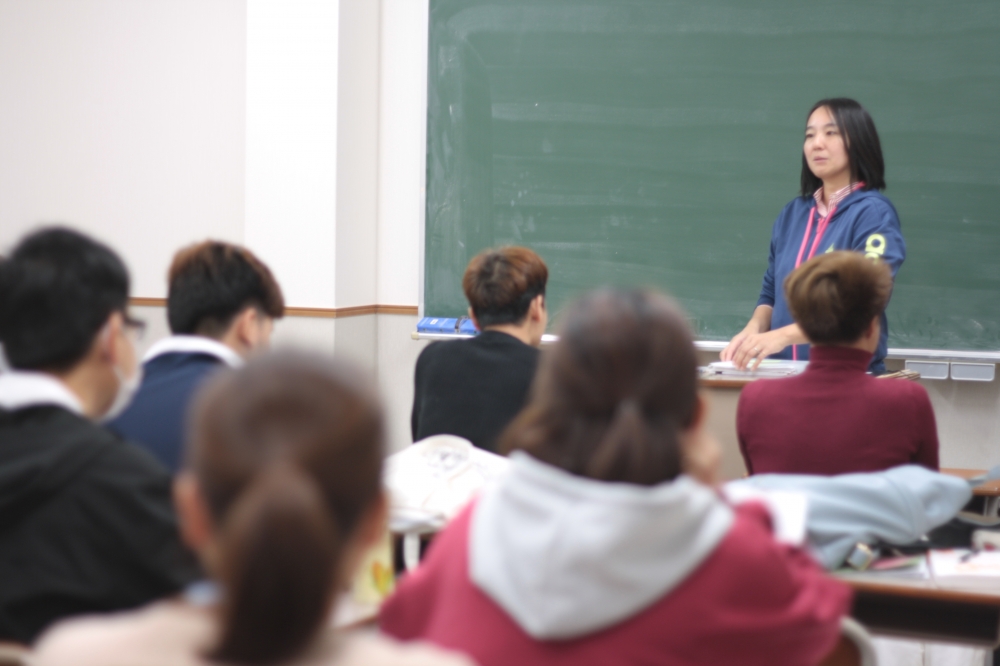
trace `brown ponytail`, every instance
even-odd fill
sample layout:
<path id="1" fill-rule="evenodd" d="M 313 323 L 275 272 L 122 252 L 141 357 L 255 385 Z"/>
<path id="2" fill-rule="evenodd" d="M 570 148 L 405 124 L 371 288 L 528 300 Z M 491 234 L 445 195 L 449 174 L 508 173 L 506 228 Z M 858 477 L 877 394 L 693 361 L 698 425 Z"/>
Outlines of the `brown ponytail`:
<path id="1" fill-rule="evenodd" d="M 651 485 L 675 478 L 681 471 L 680 433 L 692 425 L 697 413 L 697 362 L 691 334 L 681 311 L 665 296 L 646 290 L 602 289 L 583 296 L 565 314 L 558 343 L 543 356 L 527 407 L 501 437 L 501 450 L 522 449 L 544 461 L 578 475 L 601 480 Z"/>
<path id="2" fill-rule="evenodd" d="M 218 661 L 257 664 L 278 663 L 294 655 L 316 633 L 330 606 L 339 556 L 337 530 L 324 506 L 322 496 L 309 477 L 291 465 L 279 464 L 261 474 L 241 496 L 227 518 L 221 537 L 219 581 L 226 592 L 221 605 L 222 632 L 218 644 L 210 656 Z"/>
<path id="3" fill-rule="evenodd" d="M 342 571 L 342 552 L 364 514 L 374 506 L 380 489 L 382 421 L 378 404 L 367 387 L 343 367 L 312 356 L 280 354 L 253 361 L 243 369 L 218 376 L 198 399 L 192 423 L 188 463 L 197 479 L 218 527 L 218 548 L 212 572 L 222 589 L 219 640 L 207 655 L 215 661 L 273 665 L 299 656 L 325 626 L 338 588 L 348 572 Z"/>

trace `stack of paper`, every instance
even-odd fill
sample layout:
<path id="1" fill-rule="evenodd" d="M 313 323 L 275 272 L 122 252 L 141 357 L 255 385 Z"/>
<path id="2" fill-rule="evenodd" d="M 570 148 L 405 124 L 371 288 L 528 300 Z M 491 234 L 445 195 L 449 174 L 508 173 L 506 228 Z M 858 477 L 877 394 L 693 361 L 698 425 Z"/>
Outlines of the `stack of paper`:
<path id="1" fill-rule="evenodd" d="M 808 361 L 793 361 L 769 359 L 765 359 L 756 367 L 752 370 L 738 370 L 731 361 L 721 361 L 710 363 L 707 367 L 707 374 L 711 376 L 748 377 L 784 377 L 801 373 L 808 365 Z"/>
<path id="2" fill-rule="evenodd" d="M 942 584 L 980 589 L 988 588 L 994 590 L 1000 587 L 1000 551 L 973 551 L 966 549 L 932 550 L 929 555 L 931 572 L 934 578 Z"/>

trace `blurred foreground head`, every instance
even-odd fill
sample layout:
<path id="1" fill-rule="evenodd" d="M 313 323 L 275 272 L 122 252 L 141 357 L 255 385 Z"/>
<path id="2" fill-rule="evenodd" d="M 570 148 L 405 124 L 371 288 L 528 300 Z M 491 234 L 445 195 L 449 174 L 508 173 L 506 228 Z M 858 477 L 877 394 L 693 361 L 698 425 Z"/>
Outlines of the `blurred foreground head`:
<path id="1" fill-rule="evenodd" d="M 685 470 L 705 480 L 718 457 L 709 446 L 702 446 L 701 426 L 704 411 L 697 390 L 697 361 L 691 333 L 681 310 L 672 300 L 654 291 L 634 289 L 602 289 L 584 295 L 568 309 L 558 329 L 559 341 L 543 355 L 528 406 L 503 435 L 501 447 L 506 451 L 522 449 L 539 459 L 577 475 L 600 480 L 650 485 L 670 481 Z"/>
<path id="2" fill-rule="evenodd" d="M 257 358 L 242 369 L 220 373 L 199 396 L 193 416 L 186 472 L 178 481 L 177 498 L 186 540 L 201 553 L 209 570 L 222 587 L 219 642 L 209 656 L 219 661 L 261 664 L 279 663 L 302 653 L 325 626 L 338 588 L 351 574 L 360 553 L 380 534 L 385 509 L 380 490 L 383 430 L 381 407 L 370 386 L 354 370 L 316 355 L 280 353 Z"/>

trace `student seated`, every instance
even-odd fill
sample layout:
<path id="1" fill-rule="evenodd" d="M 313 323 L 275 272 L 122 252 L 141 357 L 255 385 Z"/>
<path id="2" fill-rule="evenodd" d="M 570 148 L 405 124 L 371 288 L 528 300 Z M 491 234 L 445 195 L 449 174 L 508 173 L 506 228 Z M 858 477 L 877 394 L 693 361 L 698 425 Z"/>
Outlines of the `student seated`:
<path id="1" fill-rule="evenodd" d="M 368 548 L 383 535 L 387 504 L 380 487 L 383 450 L 383 425 L 380 405 L 364 381 L 345 368 L 315 356 L 284 354 L 257 358 L 239 370 L 223 372 L 209 381 L 194 404 L 185 468 L 176 481 L 175 496 L 186 541 L 197 551 L 214 581 L 193 585 L 184 596 L 113 616 L 77 619 L 58 626 L 40 640 L 33 666 L 188 666 L 213 664 L 296 664 L 351 666 L 470 666 L 467 661 L 428 647 L 405 647 L 375 635 L 344 635 L 332 632 L 331 613 L 334 603 Z"/>
<path id="2" fill-rule="evenodd" d="M 268 268 L 247 249 L 223 242 L 208 241 L 182 249 L 176 254 L 168 273 L 167 315 L 172 335 L 154 344 L 144 358 L 142 384 L 130 407 L 109 425 L 113 430 L 145 447 L 174 473 L 179 470 L 185 417 L 194 392 L 209 374 L 222 367 L 240 365 L 251 352 L 269 343 L 273 320 L 283 317 L 284 303 L 281 290 Z"/>
<path id="3" fill-rule="evenodd" d="M 151 456 L 94 423 L 126 405 L 138 377 L 132 335 L 141 324 L 127 317 L 129 279 L 125 266 L 113 251 L 81 234 L 65 229 L 46 229 L 25 237 L 0 266 L 0 342 L 11 370 L 0 373 L 0 641 L 30 642 L 51 622 L 74 614 L 130 608 L 176 592 L 199 575 L 195 562 L 181 544 L 171 503 L 171 475 Z"/>
<path id="4" fill-rule="evenodd" d="M 768 515 L 759 503 L 730 507 L 712 487 L 720 451 L 704 430 L 705 406 L 698 394 L 696 353 L 683 314 L 664 297 L 645 291 L 604 290 L 587 294 L 568 311 L 557 344 L 543 357 L 528 406 L 503 434 L 501 448 L 512 451 L 509 472 L 471 504 L 437 537 L 425 561 L 405 578 L 379 614 L 383 631 L 402 639 L 422 638 L 469 654 L 484 666 L 644 664 L 805 666 L 819 663 L 838 642 L 841 617 L 850 609 L 850 591 L 842 584 L 826 577 L 807 553 L 774 541 Z"/>
<path id="5" fill-rule="evenodd" d="M 829 475 L 883 470 L 912 462 L 936 471 L 938 467 L 938 439 L 933 409 L 925 389 L 912 381 L 876 378 L 865 373 L 879 340 L 879 322 L 893 289 L 890 267 L 854 252 L 838 251 L 815 257 L 790 274 L 784 286 L 792 314 L 812 345 L 808 368 L 795 377 L 755 381 L 742 389 L 737 411 L 737 432 L 748 474 L 787 473 Z"/>
<path id="6" fill-rule="evenodd" d="M 547 324 L 545 297 L 548 270 L 541 258 L 528 248 L 505 247 L 482 252 L 470 261 L 463 278 L 463 288 L 470 305 L 469 314 L 480 332 L 474 339 L 431 343 L 420 355 L 416 364 L 414 401 L 411 420 L 412 435 L 415 442 L 436 434 L 449 434 L 463 437 L 482 449 L 496 451 L 496 437 L 523 407 L 537 366 L 541 341 Z"/>

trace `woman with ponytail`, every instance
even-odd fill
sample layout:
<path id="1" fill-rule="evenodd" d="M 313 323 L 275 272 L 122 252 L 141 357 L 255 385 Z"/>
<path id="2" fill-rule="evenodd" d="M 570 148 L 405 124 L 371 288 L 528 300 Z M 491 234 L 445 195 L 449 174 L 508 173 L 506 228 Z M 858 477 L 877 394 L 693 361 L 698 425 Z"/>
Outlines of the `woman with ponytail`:
<path id="1" fill-rule="evenodd" d="M 768 513 L 757 502 L 730 507 L 712 487 L 720 453 L 704 429 L 705 405 L 697 390 L 697 357 L 683 313 L 665 297 L 648 291 L 607 289 L 585 295 L 566 314 L 557 344 L 544 354 L 527 407 L 501 436 L 501 446 L 511 456 L 510 472 L 458 516 L 436 540 L 425 562 L 403 581 L 380 615 L 383 631 L 402 639 L 422 638 L 472 655 L 482 666 L 717 665 L 805 666 L 820 664 L 838 643 L 840 620 L 850 607 L 849 590 L 825 576 L 807 553 L 773 540 Z"/>
<path id="2" fill-rule="evenodd" d="M 72 621 L 57 627 L 40 641 L 35 666 L 77 665 L 110 666 L 207 666 L 211 664 L 378 666 L 470 666 L 466 660 L 428 647 L 401 646 L 382 637 L 346 635 L 332 632 L 331 617 L 335 600 L 350 579 L 365 551 L 378 539 L 385 525 L 386 503 L 381 488 L 383 422 L 380 405 L 364 381 L 344 367 L 313 356 L 282 354 L 256 359 L 242 369 L 219 374 L 199 396 L 192 417 L 185 470 L 175 482 L 175 499 L 185 541 L 196 551 L 213 580 L 190 588 L 184 596 L 121 615 Z"/>

